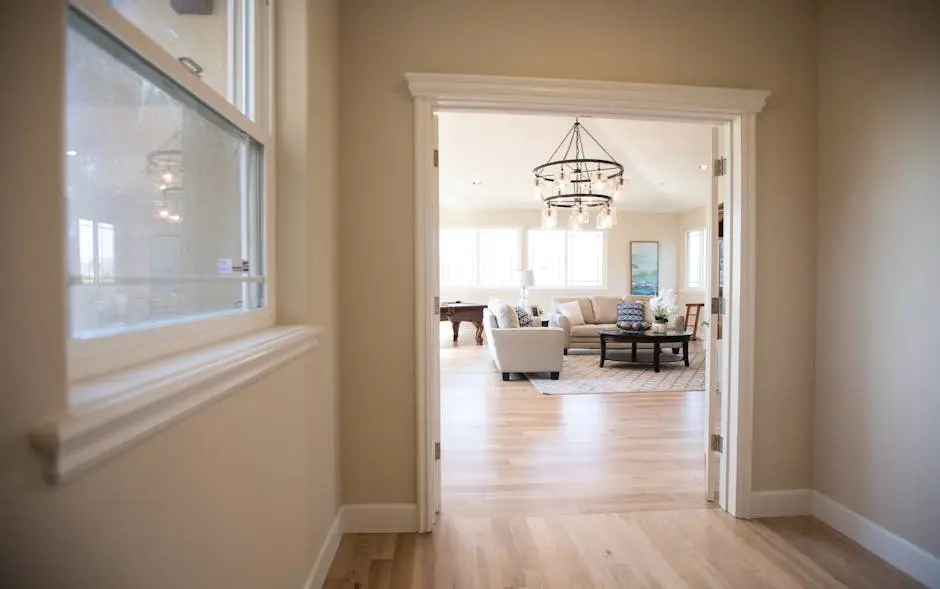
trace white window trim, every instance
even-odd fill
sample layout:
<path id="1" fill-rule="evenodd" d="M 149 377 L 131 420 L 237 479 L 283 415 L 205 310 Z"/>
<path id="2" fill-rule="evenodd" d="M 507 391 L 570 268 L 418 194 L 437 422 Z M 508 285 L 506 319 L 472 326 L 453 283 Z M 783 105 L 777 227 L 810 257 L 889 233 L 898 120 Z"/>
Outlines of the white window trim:
<path id="1" fill-rule="evenodd" d="M 144 439 L 297 358 L 316 345 L 316 337 L 320 330 L 309 326 L 274 327 L 234 341 L 201 349 L 195 352 L 156 362 L 72 387 L 70 393 L 77 406 L 59 419 L 42 424 L 31 432 L 31 443 L 42 459 L 47 480 L 52 484 L 61 483 L 130 447 Z"/>
<path id="2" fill-rule="evenodd" d="M 527 229 L 526 246 L 526 259 L 529 267 L 533 266 L 531 241 L 527 236 L 532 232 L 557 232 L 565 234 L 565 285 L 540 285 L 536 284 L 529 288 L 530 291 L 536 290 L 541 291 L 559 291 L 582 292 L 603 291 L 607 290 L 608 278 L 608 232 L 603 230 L 585 229 L 581 231 L 601 232 L 602 238 L 602 268 L 601 283 L 597 285 L 568 285 L 568 234 L 576 232 L 571 230 L 562 228 L 555 228 L 549 229 L 534 227 Z"/>
<path id="3" fill-rule="evenodd" d="M 268 130 L 274 120 L 274 99 L 273 58 L 274 22 L 273 7 L 260 0 L 252 0 L 255 28 L 249 33 L 266 41 L 258 49 L 250 71 L 254 72 L 255 90 L 247 109 L 259 122 L 251 120 L 226 98 L 189 70 L 155 41 L 125 18 L 105 0 L 70 0 L 70 5 L 127 45 L 157 69 L 177 82 L 184 88 L 262 145 L 264 156 L 264 177 L 262 213 L 264 226 L 263 247 L 265 288 L 263 309 L 224 312 L 184 318 L 177 322 L 148 324 L 120 333 L 93 339 L 70 339 L 67 343 L 68 377 L 69 383 L 77 383 L 171 355 L 184 353 L 275 325 L 276 311 L 275 305 L 276 297 L 274 181 L 275 176 L 274 143 Z M 70 393 L 70 405 L 76 396 Z"/>
<path id="4" fill-rule="evenodd" d="M 707 232 L 705 227 L 692 227 L 684 231 L 683 270 L 683 285 L 679 292 L 693 294 L 704 293 L 705 287 L 705 272 L 706 268 L 705 261 L 707 255 L 705 243 Z M 697 287 L 689 285 L 689 263 L 688 259 L 689 247 L 689 234 L 694 231 L 700 231 L 702 234 L 703 245 L 702 260 L 702 285 Z"/>

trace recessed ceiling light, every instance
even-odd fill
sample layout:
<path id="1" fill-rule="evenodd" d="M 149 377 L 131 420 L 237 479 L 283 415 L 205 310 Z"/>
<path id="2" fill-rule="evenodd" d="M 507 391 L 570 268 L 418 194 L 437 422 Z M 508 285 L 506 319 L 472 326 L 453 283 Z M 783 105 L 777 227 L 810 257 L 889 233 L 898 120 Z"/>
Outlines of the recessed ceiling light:
<path id="1" fill-rule="evenodd" d="M 699 165 L 699 169 L 703 171 L 708 169 L 708 164 L 704 164 L 704 163 Z"/>
<path id="2" fill-rule="evenodd" d="M 71 156 L 75 156 L 79 153 L 77 151 L 73 150 L 68 150 L 66 153 L 66 155 Z"/>
<path id="3" fill-rule="evenodd" d="M 482 180 L 478 180 L 472 180 L 472 185 L 474 186 L 478 186 L 482 185 Z"/>

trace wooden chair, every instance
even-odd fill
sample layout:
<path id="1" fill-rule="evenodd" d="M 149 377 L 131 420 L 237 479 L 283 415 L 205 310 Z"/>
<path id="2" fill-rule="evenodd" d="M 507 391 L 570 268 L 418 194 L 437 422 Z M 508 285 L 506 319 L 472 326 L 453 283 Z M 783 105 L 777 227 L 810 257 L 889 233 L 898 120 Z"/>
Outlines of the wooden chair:
<path id="1" fill-rule="evenodd" d="M 697 332 L 700 322 L 700 317 L 702 310 L 704 307 L 704 303 L 687 303 L 686 305 L 685 322 L 686 328 L 687 330 L 691 324 L 692 330 L 692 340 L 697 340 Z M 690 323 L 690 316 L 694 316 L 694 323 Z"/>

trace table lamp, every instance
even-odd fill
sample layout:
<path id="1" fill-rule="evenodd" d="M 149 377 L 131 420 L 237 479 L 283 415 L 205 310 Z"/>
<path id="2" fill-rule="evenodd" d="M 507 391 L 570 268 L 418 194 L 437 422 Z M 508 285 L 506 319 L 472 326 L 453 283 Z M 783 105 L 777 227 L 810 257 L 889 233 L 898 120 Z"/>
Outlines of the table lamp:
<path id="1" fill-rule="evenodd" d="M 534 285 L 534 271 L 531 269 L 524 269 L 519 271 L 519 280 L 521 288 L 519 304 L 522 307 L 527 310 L 529 309 L 529 303 L 527 297 L 527 289 Z"/>

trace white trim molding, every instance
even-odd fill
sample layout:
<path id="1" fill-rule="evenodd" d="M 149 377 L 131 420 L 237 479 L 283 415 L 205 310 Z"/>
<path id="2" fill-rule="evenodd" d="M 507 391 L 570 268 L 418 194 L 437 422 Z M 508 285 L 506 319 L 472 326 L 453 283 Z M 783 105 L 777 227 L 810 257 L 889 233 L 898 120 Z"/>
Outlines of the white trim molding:
<path id="1" fill-rule="evenodd" d="M 767 518 L 810 515 L 812 511 L 813 493 L 812 489 L 788 489 L 790 490 L 754 491 L 751 495 L 751 518 Z"/>
<path id="2" fill-rule="evenodd" d="M 200 408 L 218 400 L 296 358 L 314 346 L 319 329 L 307 326 L 282 326 L 266 329 L 230 342 L 202 349 L 73 385 L 69 392 L 69 410 L 60 417 L 35 428 L 31 436 L 32 444 L 43 460 L 46 477 L 51 484 L 60 483 L 178 421 Z"/>
<path id="3" fill-rule="evenodd" d="M 866 549 L 931 589 L 940 589 L 940 557 L 934 555 L 869 519 L 855 512 L 816 490 L 812 498 L 812 512 L 815 517 L 857 543 Z"/>
<path id="4" fill-rule="evenodd" d="M 418 505 L 413 503 L 384 503 L 382 504 L 349 504 L 342 506 L 340 513 L 344 533 L 358 534 L 377 533 L 413 533 L 418 532 Z"/>
<path id="5" fill-rule="evenodd" d="M 311 571 L 304 586 L 305 589 L 321 589 L 324 585 L 330 569 L 342 539 L 344 532 L 343 525 L 342 508 L 336 514 L 330 529 L 319 551 Z"/>
<path id="6" fill-rule="evenodd" d="M 432 154 L 437 139 L 433 131 L 435 113 L 442 111 L 531 113 L 639 119 L 693 121 L 731 127 L 730 161 L 732 226 L 730 271 L 733 276 L 729 317 L 731 348 L 727 399 L 731 415 L 721 433 L 725 436 L 724 487 L 727 492 L 719 496 L 719 505 L 736 517 L 750 517 L 754 362 L 753 352 L 756 299 L 756 115 L 762 110 L 770 93 L 763 90 L 493 76 L 410 73 L 404 75 L 414 100 L 415 156 L 415 254 L 417 475 L 418 531 L 427 532 L 433 527 L 435 508 L 435 467 L 432 438 L 439 429 L 440 415 L 436 414 L 434 364 L 427 361 L 428 339 L 439 328 L 430 325 L 436 292 L 431 292 L 437 267 L 428 261 L 433 259 L 436 230 L 435 172 Z"/>
<path id="7" fill-rule="evenodd" d="M 526 112 L 543 111 L 557 113 L 584 113 L 622 116 L 622 108 L 627 107 L 634 111 L 643 111 L 649 118 L 699 118 L 689 112 L 717 114 L 720 121 L 726 113 L 742 114 L 761 112 L 770 93 L 762 90 L 597 81 L 474 75 L 407 73 L 406 77 L 412 96 L 433 99 L 436 104 L 442 107 L 470 108 L 476 110 L 505 110 Z"/>
<path id="8" fill-rule="evenodd" d="M 344 534 L 401 533 L 414 533 L 418 531 L 418 505 L 411 503 L 385 503 L 383 504 L 349 504 L 341 506 L 336 514 L 332 525 L 319 551 L 311 571 L 304 586 L 305 589 L 320 589 L 324 584 Z"/>

